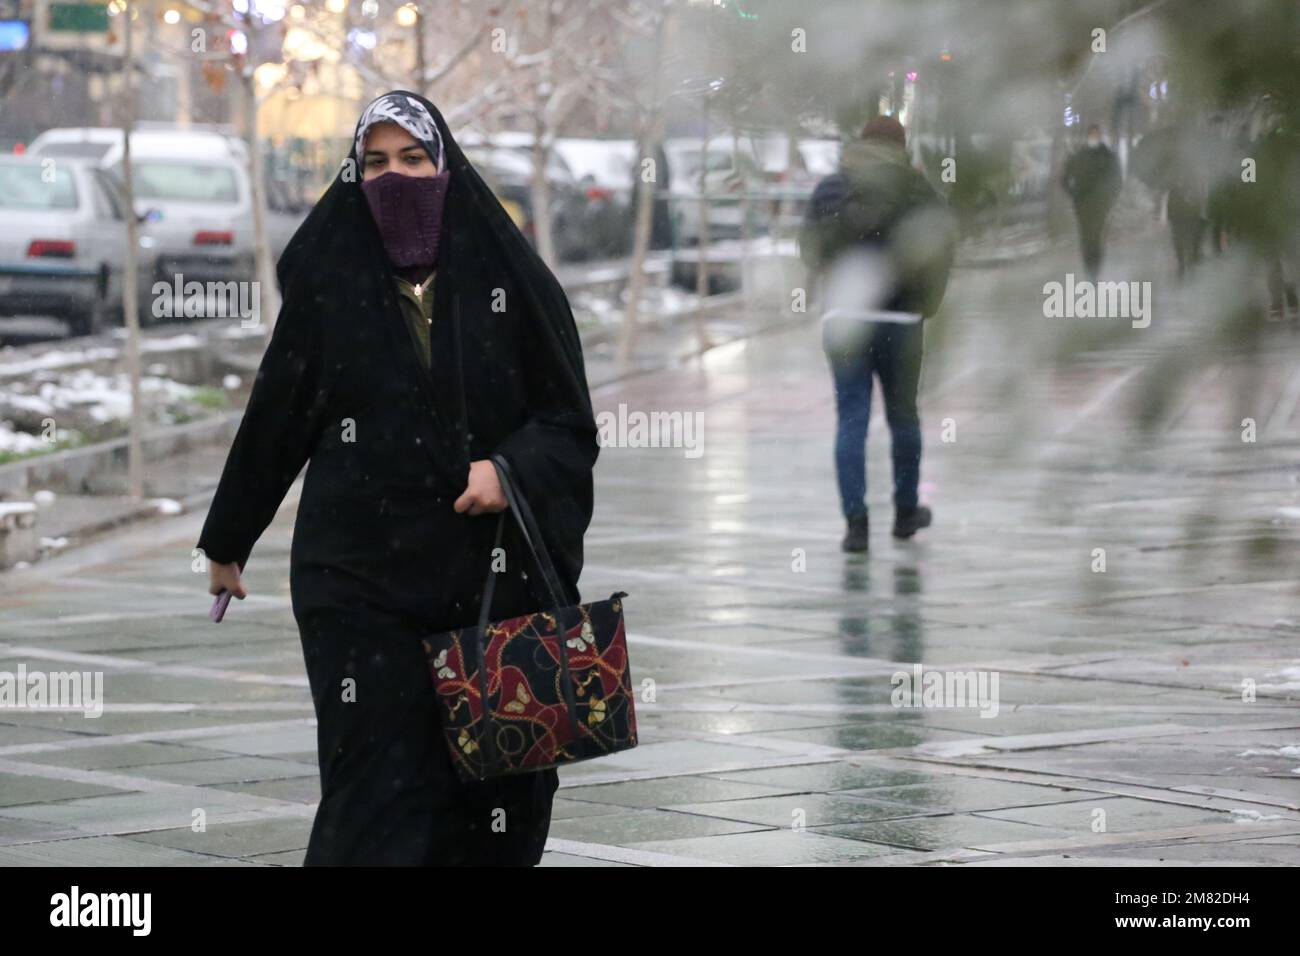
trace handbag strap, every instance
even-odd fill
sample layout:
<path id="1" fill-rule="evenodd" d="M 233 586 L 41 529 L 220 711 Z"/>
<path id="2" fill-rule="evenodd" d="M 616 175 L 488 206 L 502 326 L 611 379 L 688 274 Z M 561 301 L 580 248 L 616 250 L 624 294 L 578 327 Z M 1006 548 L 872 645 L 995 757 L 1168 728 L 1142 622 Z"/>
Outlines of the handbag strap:
<path id="1" fill-rule="evenodd" d="M 567 596 L 547 549 L 538 524 L 513 474 L 511 467 L 503 455 L 495 454 L 491 459 L 497 470 L 499 479 L 510 509 L 515 515 L 526 544 L 542 574 L 553 603 L 563 607 L 567 602 Z"/>
<path id="2" fill-rule="evenodd" d="M 486 766 L 490 766 L 495 763 L 496 745 L 495 737 L 490 731 L 487 720 L 488 710 L 488 671 L 486 659 L 487 642 L 485 638 L 492 597 L 495 585 L 496 576 L 490 564 L 476 633 L 476 639 L 478 680 L 485 731 L 482 736 L 484 741 Z M 500 547 L 504 525 L 504 512 L 497 524 L 492 552 Z"/>
<path id="3" fill-rule="evenodd" d="M 561 684 L 574 737 L 579 735 L 576 700 L 570 675 L 569 650 L 566 641 L 563 592 L 533 514 L 513 480 L 511 469 L 502 455 L 494 455 L 492 459 L 504 494 L 525 542 L 545 582 L 550 595 L 556 623 L 558 652 L 562 677 Z M 486 633 L 496 581 L 496 573 L 489 563 L 478 624 L 477 639 L 480 693 L 485 715 L 488 698 L 486 652 L 487 648 Z M 498 519 L 493 551 L 500 547 L 506 516 L 504 510 Z M 495 748 L 495 740 L 489 745 Z"/>

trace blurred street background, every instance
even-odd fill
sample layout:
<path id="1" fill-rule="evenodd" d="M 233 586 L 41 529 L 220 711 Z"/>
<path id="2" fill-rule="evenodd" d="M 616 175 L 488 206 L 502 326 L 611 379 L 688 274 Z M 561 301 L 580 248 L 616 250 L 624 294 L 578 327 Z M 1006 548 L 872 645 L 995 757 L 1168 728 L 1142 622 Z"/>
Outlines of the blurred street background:
<path id="1" fill-rule="evenodd" d="M 278 309 L 274 261 L 346 158 L 359 110 L 387 89 L 419 90 L 439 106 L 477 169 L 565 287 L 578 322 L 596 411 L 699 416 L 700 454 L 618 440 L 601 449 L 583 599 L 626 589 L 634 683 L 651 680 L 638 749 L 563 771 L 546 864 L 1300 864 L 1300 140 L 1300 7 L 1289 0 L 991 0 L 825 0 L 814 5 L 768 0 L 328 0 L 300 5 L 273 0 L 0 0 L 0 674 L 63 668 L 106 673 L 104 715 L 0 707 L 0 864 L 300 864 L 318 794 L 311 701 L 288 599 L 288 553 L 296 486 L 247 569 L 251 596 L 211 626 L 202 556 L 191 551 Z M 921 499 L 934 507 L 934 525 L 906 543 L 889 538 L 889 434 L 876 398 L 868 448 L 872 551 L 846 556 L 835 482 L 835 401 L 821 342 L 820 301 L 800 243 L 812 196 L 868 122 L 887 115 L 905 128 L 907 160 L 947 202 L 959 236 L 944 306 L 924 323 Z M 1069 170 L 1094 128 L 1118 169 L 1099 279 L 1124 287 L 1126 308 L 1109 316 L 1051 308 L 1052 290 L 1088 277 Z M 1001 676 L 998 712 L 897 705 L 891 680 L 914 666 Z M 191 829 L 193 808 L 206 808 L 207 832 Z"/>

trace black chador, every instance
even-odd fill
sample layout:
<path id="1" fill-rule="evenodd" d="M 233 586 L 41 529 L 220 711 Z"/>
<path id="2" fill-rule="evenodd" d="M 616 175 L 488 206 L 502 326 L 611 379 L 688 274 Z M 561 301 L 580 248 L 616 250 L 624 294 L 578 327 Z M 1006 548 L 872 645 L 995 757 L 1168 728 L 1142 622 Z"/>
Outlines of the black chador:
<path id="1" fill-rule="evenodd" d="M 423 635 L 476 622 L 498 516 L 457 514 L 452 503 L 466 490 L 470 462 L 503 454 L 524 490 L 573 604 L 593 502 L 592 469 L 599 449 L 581 350 L 569 303 L 561 287 L 463 154 L 437 108 L 416 94 L 395 93 L 417 115 L 421 105 L 435 124 L 449 182 L 445 195 L 426 373 L 403 323 L 391 266 L 363 191 L 358 147 L 290 242 L 277 267 L 284 301 L 198 544 L 212 561 L 244 563 L 302 467 L 308 463 L 290 551 L 291 592 L 318 722 L 322 796 L 307 851 L 306 864 L 531 865 L 542 855 L 558 775 L 551 769 L 468 785 L 457 778 L 438 727 L 432 683 L 420 642 Z M 507 571 L 497 580 L 492 619 L 533 612 L 545 604 L 512 523 L 506 522 Z"/>

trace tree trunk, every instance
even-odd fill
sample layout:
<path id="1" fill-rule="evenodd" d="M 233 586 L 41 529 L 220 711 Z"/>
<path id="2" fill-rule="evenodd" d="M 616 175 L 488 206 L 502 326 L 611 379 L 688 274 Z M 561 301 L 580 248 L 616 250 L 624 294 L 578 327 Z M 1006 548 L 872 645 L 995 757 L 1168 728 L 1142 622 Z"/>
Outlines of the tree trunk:
<path id="1" fill-rule="evenodd" d="M 618 364 L 622 368 L 630 362 L 639 333 L 639 305 L 645 285 L 644 264 L 648 254 L 657 186 L 661 172 L 656 165 L 652 183 L 641 182 L 635 212 L 633 245 L 629 268 L 627 309 L 618 355 Z M 643 135 L 638 164 L 651 153 L 662 134 L 663 117 L 662 110 L 656 110 L 652 115 Z"/>
<path id="2" fill-rule="evenodd" d="M 241 85 L 244 101 L 245 122 L 247 134 L 249 171 L 254 238 L 254 276 L 258 283 L 257 294 L 252 299 L 257 305 L 258 319 L 264 321 L 264 333 L 269 341 L 279 310 L 280 298 L 276 283 L 274 258 L 267 226 L 265 171 L 258 129 L 258 102 L 251 64 L 247 64 L 241 75 Z"/>
<path id="3" fill-rule="evenodd" d="M 548 267 L 554 268 L 556 259 L 552 231 L 551 201 L 547 170 L 550 148 L 547 135 L 548 125 L 547 109 L 550 97 L 555 94 L 553 59 L 548 56 L 542 62 L 535 92 L 532 197 L 532 217 L 537 251 Z M 555 14 L 554 4 L 547 2 L 546 9 L 544 48 L 549 50 L 553 42 Z"/>
<path id="4" fill-rule="evenodd" d="M 739 204 L 740 228 L 740 256 L 741 286 L 746 312 L 752 314 L 754 307 L 752 299 L 752 285 L 749 281 L 750 265 L 750 242 L 752 238 L 750 228 L 750 207 L 749 184 L 743 171 L 745 167 L 741 164 L 738 127 L 733 117 L 732 137 L 733 167 L 740 176 L 740 184 L 741 192 Z"/>
<path id="5" fill-rule="evenodd" d="M 124 26 L 123 80 L 121 125 L 123 137 L 123 183 L 126 212 L 127 244 L 124 260 L 123 293 L 124 322 L 126 327 L 126 360 L 130 389 L 132 411 L 129 427 L 128 462 L 128 494 L 137 498 L 143 497 L 142 431 L 144 426 L 144 414 L 141 403 L 141 363 L 138 282 L 139 223 L 136 217 L 131 150 L 131 135 L 136 110 L 135 87 L 133 73 L 133 30 L 131 22 L 132 4 L 128 2 L 121 16 Z"/>
<path id="6" fill-rule="evenodd" d="M 427 72 L 425 42 L 425 33 L 423 3 L 415 3 L 416 17 L 413 27 L 416 57 L 416 78 L 413 87 L 414 91 L 423 96 L 426 96 L 426 76 Z"/>
<path id="7" fill-rule="evenodd" d="M 701 138 L 701 147 L 699 182 L 699 219 L 696 287 L 697 297 L 697 306 L 693 313 L 693 318 L 698 348 L 702 351 L 711 345 L 704 322 L 704 310 L 709 288 L 708 250 L 710 243 L 708 182 L 707 177 L 708 159 L 707 150 L 710 137 L 707 98 L 703 102 L 703 130 Z"/>
<path id="8" fill-rule="evenodd" d="M 656 162 L 653 168 L 653 180 L 647 184 L 642 178 L 635 210 L 633 243 L 629 265 L 628 301 L 617 359 L 620 368 L 625 368 L 631 360 L 639 333 L 639 306 L 645 283 L 644 266 L 648 253 L 652 228 L 654 207 L 661 178 L 665 171 L 658 168 Z M 637 176 L 643 175 L 641 163 L 647 158 L 653 158 L 656 144 L 662 139 L 664 124 L 664 111 L 662 99 L 662 49 L 667 17 L 667 13 L 661 13 L 656 22 L 652 66 L 652 91 L 648 109 L 642 118 L 641 129 L 642 134 L 637 157 Z"/>
<path id="9" fill-rule="evenodd" d="M 556 257 L 552 233 L 551 198 L 549 184 L 546 174 L 550 153 L 549 144 L 545 144 L 545 131 L 544 122 L 539 115 L 535 128 L 535 137 L 533 147 L 532 212 L 537 252 L 548 266 L 554 268 Z"/>

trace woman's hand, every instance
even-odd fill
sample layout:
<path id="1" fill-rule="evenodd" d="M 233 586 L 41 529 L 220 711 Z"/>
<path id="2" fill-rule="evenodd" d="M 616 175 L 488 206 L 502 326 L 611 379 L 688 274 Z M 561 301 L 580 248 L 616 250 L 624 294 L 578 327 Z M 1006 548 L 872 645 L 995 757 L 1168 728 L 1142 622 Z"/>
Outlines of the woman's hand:
<path id="1" fill-rule="evenodd" d="M 495 467 L 490 460 L 471 461 L 467 487 L 463 494 L 454 502 L 454 512 L 475 515 L 504 511 L 508 505 L 500 484 Z"/>
<path id="2" fill-rule="evenodd" d="M 209 594 L 218 595 L 223 588 L 229 590 L 233 596 L 241 600 L 245 598 L 247 594 L 241 582 L 240 569 L 237 563 L 223 564 L 215 561 L 209 560 L 210 583 Z"/>

